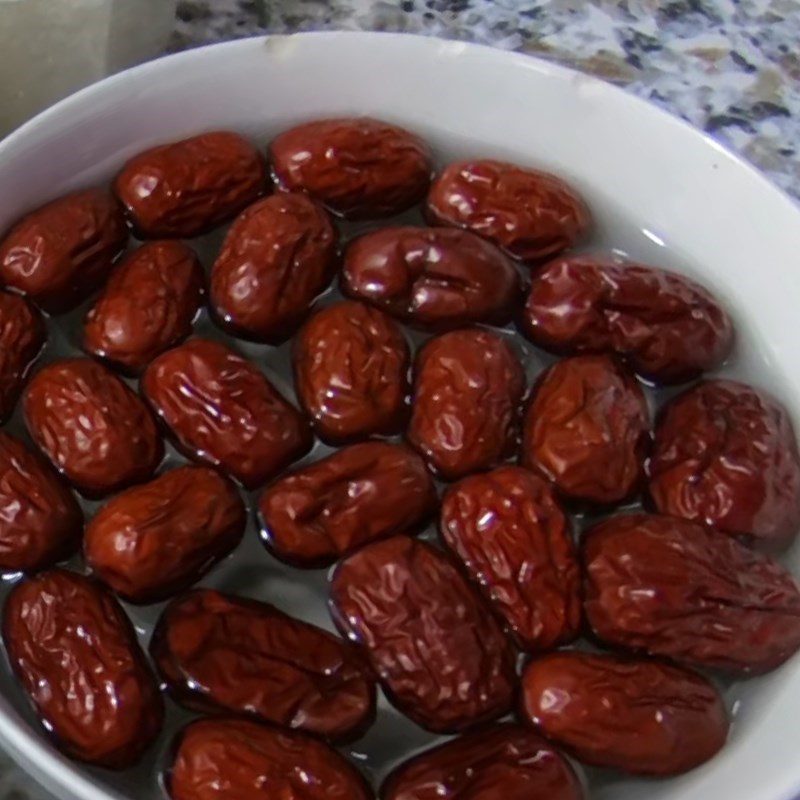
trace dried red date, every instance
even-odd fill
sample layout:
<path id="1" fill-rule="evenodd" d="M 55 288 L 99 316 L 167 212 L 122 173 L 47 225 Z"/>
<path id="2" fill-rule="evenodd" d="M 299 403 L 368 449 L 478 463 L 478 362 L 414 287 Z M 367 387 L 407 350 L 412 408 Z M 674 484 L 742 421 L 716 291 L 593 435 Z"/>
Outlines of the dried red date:
<path id="1" fill-rule="evenodd" d="M 271 605 L 201 589 L 171 602 L 162 614 L 151 641 L 150 650 L 163 680 L 177 701 L 200 710 L 248 714 L 290 728 L 304 730 L 336 741 L 357 736 L 373 721 L 376 689 L 360 659 L 347 643 L 321 629 L 288 616 Z"/>
<path id="2" fill-rule="evenodd" d="M 502 724 L 463 736 L 422 753 L 403 764 L 392 772 L 381 787 L 380 800 L 484 800 L 501 797 L 507 800 L 582 800 L 584 794 L 579 781 L 569 764 L 555 749 L 535 733 L 516 724 Z"/>
<path id="3" fill-rule="evenodd" d="M 634 514 L 609 519 L 592 529 L 583 543 L 586 580 L 585 614 L 597 637 L 608 643 L 671 658 L 680 662 L 738 672 L 764 672 L 779 666 L 800 647 L 800 589 L 792 576 L 778 563 L 724 535 L 688 521 L 658 515 Z"/>
<path id="4" fill-rule="evenodd" d="M 28 371 L 41 350 L 46 339 L 46 331 L 41 317 L 23 297 L 5 292 L 0 292 L 0 423 L 4 422 L 12 413 Z"/>
<path id="5" fill-rule="evenodd" d="M 187 466 L 167 472 L 149 483 L 129 489 L 111 500 L 98 511 L 87 527 L 84 538 L 84 555 L 93 572 L 123 598 L 133 603 L 149 603 L 161 600 L 191 585 L 237 545 L 241 538 L 246 522 L 245 508 L 235 487 L 211 468 Z"/>
<path id="6" fill-rule="evenodd" d="M 456 732 L 507 713 L 513 700 L 516 676 L 511 650 L 499 626 L 478 595 L 451 562 L 431 545 L 403 535 L 368 545 L 340 563 L 334 573 L 331 586 L 332 609 L 336 623 L 348 637 L 362 646 L 391 701 L 417 724 L 436 732 Z"/>
<path id="7" fill-rule="evenodd" d="M 351 446 L 278 480 L 265 491 L 259 502 L 265 542 L 276 557 L 299 566 L 320 567 L 331 563 L 337 558 L 370 541 L 400 533 L 414 532 L 434 510 L 437 498 L 434 486 L 421 458 L 407 447 L 381 442 L 371 442 Z"/>
<path id="8" fill-rule="evenodd" d="M 468 573 L 503 619 L 519 645 L 524 649 L 532 651 L 542 650 L 571 640 L 576 636 L 581 622 L 580 573 L 569 521 L 559 506 L 549 485 L 536 475 L 522 468 L 509 466 L 464 479 L 447 491 L 442 504 L 440 530 L 443 539 L 462 561 Z"/>
<path id="9" fill-rule="evenodd" d="M 294 341 L 293 360 L 296 390 L 301 404 L 312 421 L 319 436 L 327 441 L 340 442 L 377 434 L 388 435 L 400 432 L 407 414 L 406 400 L 408 388 L 409 349 L 402 332 L 388 316 L 359 302 L 341 302 L 319 311 L 305 324 Z"/>
<path id="10" fill-rule="evenodd" d="M 3 612 L 3 638 L 13 670 L 55 744 L 68 755 L 79 760 L 111 768 L 122 768 L 135 763 L 160 731 L 163 717 L 163 704 L 154 678 L 138 645 L 132 625 L 113 596 L 91 579 L 61 570 L 53 570 L 17 584 L 6 601 Z"/>
<path id="11" fill-rule="evenodd" d="M 693 387 L 667 404 L 657 420 L 653 453 L 648 463 L 650 497 L 658 510 L 667 514 L 701 522 L 733 535 L 745 534 L 757 539 L 782 545 L 795 536 L 800 526 L 800 456 L 793 426 L 786 410 L 769 395 L 748 385 L 728 380 L 711 380 Z"/>
<path id="12" fill-rule="evenodd" d="M 266 797 L 284 800 L 370 800 L 371 794 L 364 780 L 352 764 L 329 746 L 307 735 L 277 729 L 238 719 L 212 719 L 193 722 L 181 731 L 176 744 L 176 754 L 166 781 L 167 789 L 172 800 L 262 800 Z"/>
<path id="13" fill-rule="evenodd" d="M 527 261 L 537 261 L 554 255 L 572 246 L 584 237 L 591 224 L 591 216 L 582 198 L 560 178 L 550 174 L 495 160 L 460 161 L 449 165 L 434 182 L 428 195 L 427 208 L 428 217 L 433 223 L 465 228 L 494 242 L 514 257 Z"/>
<path id="14" fill-rule="evenodd" d="M 201 264 L 192 249 L 179 242 L 159 241 L 146 243 L 127 257 L 114 271 L 103 292 L 87 315 L 84 326 L 84 350 L 129 371 L 136 372 L 145 367 L 153 358 L 191 333 L 193 321 L 201 304 L 204 288 L 204 276 Z"/>
<path id="15" fill-rule="evenodd" d="M 48 364 L 33 377 L 22 398 L 26 424 L 33 439 L 54 465 L 72 483 L 87 495 L 101 495 L 149 478 L 163 457 L 163 446 L 152 415 L 138 396 L 124 383 L 106 368 L 88 359 L 65 359 Z"/>
<path id="16" fill-rule="evenodd" d="M 178 446 L 187 456 L 220 468 L 249 488 L 259 485 L 306 452 L 311 446 L 310 428 L 297 410 L 287 402 L 253 364 L 223 345 L 209 340 L 194 339 L 159 356 L 145 371 L 141 384 L 146 397 L 172 433 Z"/>
<path id="17" fill-rule="evenodd" d="M 409 441 L 423 456 L 434 471 L 444 479 L 455 479 L 472 472 L 493 467 L 510 455 L 515 446 L 519 406 L 523 395 L 525 380 L 523 370 L 518 358 L 504 339 L 498 335 L 482 329 L 463 329 L 445 334 L 429 341 L 417 355 L 411 419 L 407 435 Z"/>
<path id="18" fill-rule="evenodd" d="M 0 243 L 0 279 L 6 285 L 28 296 L 39 306 L 52 313 L 64 312 L 78 304 L 103 283 L 115 260 L 123 251 L 128 239 L 128 231 L 121 211 L 114 199 L 108 192 L 98 189 L 90 189 L 64 196 L 31 212 L 19 220 L 8 232 Z"/>
<path id="19" fill-rule="evenodd" d="M 523 330 L 538 346 L 560 353 L 615 353 L 624 358 L 634 371 L 653 381 L 666 384 L 683 382 L 719 365 L 729 353 L 733 342 L 733 325 L 727 313 L 707 290 L 682 275 L 634 263 L 624 264 L 598 255 L 580 255 L 556 260 L 534 276 L 523 319 Z"/>
<path id="20" fill-rule="evenodd" d="M 83 515 L 73 495 L 44 461 L 37 455 L 27 449 L 22 442 L 0 430 L 0 570 L 34 571 L 67 557 L 79 544 L 83 521 Z"/>
<path id="21" fill-rule="evenodd" d="M 616 503 L 628 498 L 639 489 L 643 475 L 643 464 L 649 440 L 649 410 L 640 384 L 611 357 L 600 355 L 575 357 L 555 363 L 538 380 L 526 412 L 522 440 L 521 463 L 547 477 L 565 497 L 601 504 Z"/>
<path id="22" fill-rule="evenodd" d="M 366 117 L 319 120 L 300 125 L 282 133 L 272 141 L 268 150 L 278 187 L 286 191 L 304 191 L 339 215 L 350 218 L 365 218 L 386 216 L 401 212 L 423 199 L 429 186 L 432 170 L 431 156 L 427 146 L 415 135 L 397 126 Z"/>
<path id="23" fill-rule="evenodd" d="M 612 656 L 575 652 L 550 654 L 529 664 L 523 676 L 523 711 L 530 721 L 551 740 L 563 746 L 585 763 L 642 775 L 663 776 L 683 773 L 707 761 L 719 751 L 726 741 L 729 725 L 724 705 L 719 693 L 709 681 L 694 672 L 653 661 L 624 659 Z"/>
<path id="24" fill-rule="evenodd" d="M 365 301 L 402 320 L 428 328 L 443 329 L 478 322 L 504 324 L 509 320 L 520 293 L 520 281 L 515 266 L 492 244 L 466 231 L 443 228 L 395 227 L 386 228 L 361 236 L 347 247 L 342 277 L 342 290 L 351 297 Z"/>
<path id="25" fill-rule="evenodd" d="M 232 218 L 264 192 L 267 176 L 265 163 L 256 149 L 244 138 L 234 132 L 216 131 L 155 147 L 136 155 L 126 163 L 114 182 L 114 191 L 126 209 L 139 238 L 191 238 L 207 231 Z"/>

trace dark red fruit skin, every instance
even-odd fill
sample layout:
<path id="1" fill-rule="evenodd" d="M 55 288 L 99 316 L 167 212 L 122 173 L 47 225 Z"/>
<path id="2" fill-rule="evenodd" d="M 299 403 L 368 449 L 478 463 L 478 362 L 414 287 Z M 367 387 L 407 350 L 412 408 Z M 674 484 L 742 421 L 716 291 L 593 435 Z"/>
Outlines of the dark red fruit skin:
<path id="1" fill-rule="evenodd" d="M 0 291 L 0 424 L 4 423 L 13 411 L 29 370 L 44 346 L 47 336 L 42 318 L 26 299 L 18 295 Z"/>
<path id="2" fill-rule="evenodd" d="M 222 327 L 245 339 L 277 343 L 289 337 L 308 313 L 315 298 L 330 283 L 336 267 L 337 253 L 337 234 L 325 211 L 302 193 L 272 195 L 247 208 L 233 223 L 212 269 L 210 283 L 210 302 L 216 319 Z"/>
<path id="3" fill-rule="evenodd" d="M 523 675 L 523 714 L 540 732 L 587 764 L 650 776 L 670 776 L 688 771 L 712 758 L 725 745 L 729 724 L 723 701 L 713 684 L 697 673 L 655 661 L 623 659 L 615 656 L 577 652 L 559 652 L 531 661 Z"/>
<path id="4" fill-rule="evenodd" d="M 543 373 L 537 381 L 525 414 L 522 438 L 521 463 L 548 478 L 565 498 L 601 505 L 618 503 L 638 493 L 644 478 L 644 463 L 650 440 L 650 415 L 641 385 L 614 359 L 604 355 L 574 356 L 557 362 Z"/>
<path id="5" fill-rule="evenodd" d="M 234 485 L 209 467 L 185 466 L 167 472 L 148 483 L 129 489 L 110 500 L 97 512 L 87 527 L 84 536 L 84 556 L 93 573 L 122 597 L 131 603 L 150 603 L 162 600 L 188 587 L 207 572 L 240 542 L 246 522 L 245 507 Z"/>
<path id="6" fill-rule="evenodd" d="M 137 642 L 133 626 L 111 593 L 91 579 L 63 570 L 52 570 L 18 583 L 8 596 L 3 611 L 3 639 L 13 671 L 55 745 L 70 757 L 99 766 L 121 769 L 136 763 L 160 731 L 164 713 L 162 700 L 146 659 Z"/>
<path id="7" fill-rule="evenodd" d="M 203 299 L 205 279 L 202 266 L 193 250 L 178 241 L 154 241 L 146 243 L 128 255 L 114 271 L 102 293 L 86 316 L 83 332 L 83 348 L 90 354 L 103 359 L 126 372 L 137 373 L 162 352 L 188 336 Z"/>
<path id="8" fill-rule="evenodd" d="M 215 131 L 154 147 L 138 154 L 128 161 L 114 180 L 113 189 L 126 211 L 138 238 L 144 239 L 167 238 L 191 238 L 208 231 L 229 220 L 265 192 L 267 175 L 264 160 L 253 145 L 237 133 L 226 131 Z"/>
<path id="9" fill-rule="evenodd" d="M 517 426 L 525 382 L 522 366 L 514 351 L 501 336 L 483 329 L 468 328 L 446 333 L 428 341 L 418 353 L 416 359 L 411 421 L 406 435 L 409 442 L 425 459 L 432 471 L 444 480 L 454 480 L 476 471 L 492 468 L 512 454 L 517 444 Z"/>
<path id="10" fill-rule="evenodd" d="M 473 732 L 423 752 L 402 764 L 387 777 L 380 790 L 380 800 L 503 800 L 584 800 L 584 791 L 570 764 L 549 744 L 534 732 L 516 724 L 504 723 Z"/>
<path id="11" fill-rule="evenodd" d="M 163 457 L 163 446 L 154 418 L 142 400 L 124 383 L 105 367 L 89 359 L 63 359 L 49 364 L 34 375 L 23 394 L 23 407 L 26 424 L 33 440 L 61 473 L 83 493 L 89 496 L 100 496 L 150 478 Z"/>
<path id="12" fill-rule="evenodd" d="M 83 522 L 83 514 L 73 495 L 57 475 L 41 457 L 28 449 L 22 442 L 4 431 L 0 431 L 0 570 L 34 572 L 69 556 L 79 545 Z"/>
<path id="13" fill-rule="evenodd" d="M 288 403 L 254 365 L 224 345 L 206 339 L 193 339 L 157 357 L 143 373 L 141 388 L 150 404 L 170 431 L 178 448 L 188 457 L 218 468 L 231 475 L 248 488 L 255 488 L 311 449 L 311 433 L 307 422 L 292 405 Z"/>
<path id="14" fill-rule="evenodd" d="M 769 545 L 784 546 L 796 536 L 800 525 L 800 458 L 796 436 L 787 409 L 766 393 L 745 384 L 728 380 L 708 380 L 690 389 L 667 403 L 657 419 L 653 452 L 648 464 L 649 493 L 655 508 L 663 513 L 700 522 L 732 535 L 744 535 Z"/>
<path id="15" fill-rule="evenodd" d="M 633 371 L 656 383 L 671 384 L 685 382 L 721 364 L 730 353 L 734 338 L 733 324 L 725 309 L 706 289 L 682 275 L 637 263 L 622 263 L 600 254 L 584 254 L 556 259 L 534 275 L 522 320 L 522 331 L 539 347 L 561 354 L 612 353 L 624 359 Z"/>
<path id="16" fill-rule="evenodd" d="M 504 466 L 489 472 L 465 478 L 446 491 L 442 504 L 439 528 L 442 539 L 463 563 L 468 574 L 501 618 L 518 645 L 525 650 L 536 652 L 571 641 L 577 636 L 581 623 L 581 575 L 569 519 L 562 511 L 550 486 L 542 478 L 520 467 Z"/>
<path id="17" fill-rule="evenodd" d="M 124 249 L 129 236 L 122 212 L 111 194 L 102 189 L 88 189 L 64 196 L 28 213 L 13 225 L 0 242 L 0 282 L 26 296 L 49 313 L 62 313 L 78 305 L 104 282 L 114 262 Z"/>
<path id="18" fill-rule="evenodd" d="M 348 218 L 361 219 L 389 216 L 405 210 L 423 199 L 430 183 L 432 168 L 431 154 L 426 144 L 416 136 L 403 128 L 367 117 L 318 120 L 299 125 L 280 134 L 269 145 L 269 155 L 276 184 L 282 191 L 304 191 L 335 214 Z"/>
<path id="19" fill-rule="evenodd" d="M 150 651 L 165 684 L 176 701 L 199 711 L 245 714 L 292 729 L 299 729 L 335 741 L 352 740 L 372 724 L 375 712 L 375 684 L 355 650 L 344 641 L 319 628 L 286 615 L 272 605 L 201 588 L 171 602 L 163 612 L 151 640 Z"/>
<path id="20" fill-rule="evenodd" d="M 574 245 L 584 238 L 592 224 L 591 215 L 583 199 L 561 179 L 551 174 L 496 160 L 477 160 L 452 163 L 436 178 L 428 194 L 426 212 L 430 223 L 467 229 L 493 242 L 514 258 L 534 263 L 550 257 Z"/>
<path id="21" fill-rule="evenodd" d="M 348 245 L 345 257 L 341 281 L 343 291 L 350 297 L 366 302 L 405 322 L 429 329 L 443 330 L 480 322 L 502 325 L 509 321 L 520 297 L 520 277 L 513 263 L 491 243 L 469 232 L 450 228 L 425 228 L 406 226 L 384 228 L 361 236 Z"/>
<path id="22" fill-rule="evenodd" d="M 344 635 L 362 647 L 391 702 L 410 719 L 429 730 L 440 733 L 455 733 L 504 715 L 513 703 L 516 681 L 512 652 L 497 622 L 480 597 L 446 556 L 430 545 L 403 535 L 368 545 L 341 562 L 335 569 L 330 586 L 333 619 Z"/>
<path id="23" fill-rule="evenodd" d="M 275 556 L 299 567 L 324 567 L 368 542 L 397 534 L 414 532 L 423 526 L 436 507 L 437 499 L 435 487 L 422 459 L 408 447 L 382 442 L 368 442 L 341 449 L 329 456 L 279 479 L 265 490 L 258 502 L 264 542 Z"/>
<path id="24" fill-rule="evenodd" d="M 764 673 L 782 664 L 800 647 L 800 589 L 792 576 L 778 563 L 765 555 L 753 551 L 733 539 L 689 521 L 657 515 L 633 514 L 610 518 L 594 527 L 584 538 L 585 614 L 594 634 L 605 643 L 658 656 L 666 656 L 680 663 L 738 673 Z"/>
<path id="25" fill-rule="evenodd" d="M 295 384 L 299 402 L 313 422 L 317 434 L 327 442 L 341 443 L 375 435 L 393 435 L 401 431 L 408 414 L 407 398 L 408 392 L 409 348 L 401 330 L 391 319 L 381 312 L 361 303 L 346 301 L 325 308 L 315 313 L 300 330 L 293 344 L 293 360 Z"/>
<path id="26" fill-rule="evenodd" d="M 266 797 L 284 800 L 371 800 L 372 794 L 363 778 L 351 763 L 325 743 L 303 734 L 261 725 L 241 719 L 216 718 L 193 722 L 181 731 L 175 743 L 175 755 L 166 778 L 166 787 L 171 800 L 262 800 Z"/>

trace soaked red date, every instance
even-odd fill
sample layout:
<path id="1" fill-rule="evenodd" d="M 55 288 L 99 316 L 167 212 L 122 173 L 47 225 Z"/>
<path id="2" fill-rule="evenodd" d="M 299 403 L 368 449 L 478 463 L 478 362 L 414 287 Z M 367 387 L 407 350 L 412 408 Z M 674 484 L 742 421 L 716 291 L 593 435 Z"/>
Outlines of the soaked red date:
<path id="1" fill-rule="evenodd" d="M 432 164 L 429 149 L 418 137 L 402 128 L 369 117 L 319 120 L 300 125 L 281 134 L 272 141 L 269 151 L 274 176 L 279 187 L 286 191 L 304 191 L 339 215 L 350 218 L 372 218 L 392 215 L 405 210 L 423 199 L 430 183 Z"/>
<path id="2" fill-rule="evenodd" d="M 6 286 L 30 297 L 37 305 L 52 313 L 61 313 L 76 306 L 104 282 L 115 260 L 123 251 L 128 239 L 128 232 L 121 210 L 110 193 L 99 189 L 89 189 L 64 196 L 28 213 L 11 228 L 0 243 L 0 279 Z"/>
<path id="3" fill-rule="evenodd" d="M 539 378 L 526 412 L 522 440 L 521 460 L 524 465 L 539 472 L 554 483 L 564 497 L 600 504 L 617 503 L 631 496 L 639 489 L 643 475 L 643 464 L 649 441 L 649 412 L 644 394 L 638 382 L 611 357 L 591 355 L 569 358 L 556 363 Z"/>
<path id="4" fill-rule="evenodd" d="M 468 573 L 500 616 L 520 646 L 528 651 L 540 651 L 571 640 L 577 635 L 581 620 L 580 573 L 569 521 L 559 506 L 549 485 L 535 474 L 518 467 L 509 466 L 463 479 L 446 492 L 441 508 L 440 531 L 443 539 L 462 561 Z"/>
<path id="5" fill-rule="evenodd" d="M 667 656 L 684 663 L 742 673 L 769 671 L 784 662 L 800 647 L 800 589 L 792 576 L 777 562 L 724 535 L 692 522 L 658 515 L 634 514 L 609 519 L 593 528 L 583 543 L 586 580 L 585 613 L 596 635 L 605 642 L 656 655 Z"/>
<path id="6" fill-rule="evenodd" d="M 83 515 L 73 495 L 41 457 L 28 450 L 22 442 L 0 430 L 0 570 L 17 571 L 34 571 L 54 563 L 71 554 L 78 547 L 83 523 Z"/>
<path id="7" fill-rule="evenodd" d="M 389 435 L 399 433 L 407 416 L 409 349 L 403 334 L 391 319 L 379 311 L 360 303 L 346 301 L 320 310 L 303 327 L 294 341 L 293 358 L 295 384 L 299 400 L 321 438 L 331 442 L 342 442 L 372 435 Z"/>
<path id="8" fill-rule="evenodd" d="M 65 359 L 48 364 L 33 377 L 23 396 L 23 407 L 26 423 L 32 438 L 59 471 L 84 493 L 93 496 L 105 494 L 150 477 L 163 457 L 163 446 L 153 417 L 141 399 L 123 382 L 103 366 L 89 359 Z"/>
<path id="9" fill-rule="evenodd" d="M 483 604 L 482 599 L 445 555 L 426 543 L 402 535 L 368 545 L 340 563 L 333 574 L 331 586 L 332 609 L 335 621 L 345 635 L 362 646 L 392 703 L 416 723 L 434 732 L 457 732 L 507 713 L 513 700 L 516 677 L 511 650 L 495 618 Z"/>
<path id="10" fill-rule="evenodd" d="M 345 642 L 323 630 L 289 616 L 270 605 L 209 590 L 198 590 L 168 604 L 153 634 L 150 650 L 161 676 L 176 700 L 198 710 L 247 714 L 294 729 L 301 729 L 336 741 L 354 738 L 373 721 L 375 706 L 375 685 L 355 651 Z"/>
<path id="11" fill-rule="evenodd" d="M 5 292 L 0 292 L 0 423 L 6 421 L 13 411 L 29 369 L 41 350 L 46 340 L 46 331 L 41 317 L 23 297 Z"/>
<path id="12" fill-rule="evenodd" d="M 642 775 L 665 776 L 683 773 L 707 761 L 719 751 L 726 741 L 729 725 L 723 701 L 714 686 L 702 676 L 688 670 L 649 660 L 629 660 L 613 656 L 563 651 L 530 662 L 523 676 L 523 710 L 528 719 L 552 741 L 563 746 L 585 763 Z"/>
<path id="13" fill-rule="evenodd" d="M 403 446 L 379 442 L 369 442 L 348 447 L 276 481 L 262 494 L 259 505 L 265 543 L 276 556 L 297 566 L 316 567 L 328 565 L 341 556 L 368 542 L 396 534 L 417 531 L 434 510 L 437 498 L 435 488 L 422 460 L 416 453 Z"/>
<path id="14" fill-rule="evenodd" d="M 235 334 L 252 340 L 277 342 L 287 338 L 306 315 L 314 299 L 330 283 L 336 264 L 336 233 L 325 211 L 303 194 L 279 194 L 262 200 L 246 209 L 232 225 L 212 269 L 210 283 L 211 306 L 219 323 Z"/>
<path id="15" fill-rule="evenodd" d="M 177 445 L 187 456 L 219 468 L 233 476 L 249 489 L 264 482 L 307 451 L 311 445 L 310 428 L 297 410 L 286 401 L 254 365 L 224 345 L 209 340 L 194 339 L 159 356 L 145 371 L 141 384 L 146 397 L 172 433 Z"/>
<path id="16" fill-rule="evenodd" d="M 700 522 L 733 535 L 747 535 L 757 540 L 782 545 L 795 537 L 800 526 L 800 459 L 797 442 L 791 421 L 785 408 L 766 393 L 742 383 L 726 380 L 710 380 L 688 390 L 667 404 L 657 420 L 653 453 L 648 465 L 650 496 L 656 508 L 663 513 Z"/>
<path id="17" fill-rule="evenodd" d="M 175 757 L 166 779 L 167 790 L 172 800 L 262 800 L 266 797 L 284 800 L 370 800 L 371 794 L 364 780 L 352 764 L 328 745 L 309 736 L 237 719 L 209 719 L 194 722 L 184 728 L 177 739 Z"/>
<path id="18" fill-rule="evenodd" d="M 187 466 L 169 471 L 149 483 L 129 489 L 106 503 L 95 515 L 87 527 L 84 538 L 84 555 L 93 572 L 123 598 L 133 603 L 149 603 L 161 600 L 191 585 L 237 545 L 241 538 L 246 522 L 245 508 L 236 488 L 227 480 L 209 467 Z"/>
<path id="19" fill-rule="evenodd" d="M 240 135 L 227 131 L 216 131 L 155 147 L 138 154 L 127 162 L 114 181 L 114 191 L 126 209 L 139 238 L 191 238 L 209 230 L 232 218 L 264 192 L 267 175 L 264 161 L 256 149 Z"/>
<path id="20" fill-rule="evenodd" d="M 515 266 L 492 244 L 466 231 L 444 228 L 392 227 L 369 233 L 358 238 L 347 247 L 342 277 L 342 290 L 351 297 L 365 301 L 404 321 L 427 328 L 442 329 L 478 322 L 505 324 L 509 319 L 520 295 L 520 281 Z"/>
<path id="21" fill-rule="evenodd" d="M 3 639 L 14 672 L 55 744 L 71 758 L 110 768 L 123 768 L 135 763 L 160 731 L 163 717 L 163 704 L 154 678 L 136 639 L 133 627 L 114 597 L 92 579 L 62 570 L 53 570 L 17 584 L 8 597 L 3 610 Z"/>
<path id="22" fill-rule="evenodd" d="M 501 724 L 463 736 L 426 751 L 406 762 L 392 772 L 381 787 L 380 800 L 483 800 L 496 797 L 505 800 L 582 800 L 584 793 L 574 772 L 566 760 L 550 745 L 534 732 L 514 724 Z"/>
<path id="23" fill-rule="evenodd" d="M 495 243 L 515 258 L 527 261 L 539 261 L 571 247 L 583 238 L 591 225 L 591 216 L 582 198 L 562 180 L 554 175 L 496 160 L 478 160 L 451 163 L 432 184 L 427 201 L 427 214 L 432 223 L 465 228 Z"/>
<path id="24" fill-rule="evenodd" d="M 180 242 L 159 241 L 146 243 L 132 253 L 116 268 L 101 295 L 86 317 L 83 333 L 84 348 L 88 353 L 104 359 L 126 371 L 138 372 L 159 354 L 191 334 L 193 321 L 201 304 L 204 290 L 204 276 L 201 264 L 192 249 Z"/>
<path id="25" fill-rule="evenodd" d="M 504 339 L 498 335 L 482 329 L 463 329 L 444 334 L 427 342 L 417 356 L 411 418 L 407 436 L 409 441 L 424 457 L 433 471 L 446 480 L 456 479 L 472 472 L 493 467 L 510 455 L 516 444 L 518 413 L 525 385 L 524 373 L 518 358 Z"/>

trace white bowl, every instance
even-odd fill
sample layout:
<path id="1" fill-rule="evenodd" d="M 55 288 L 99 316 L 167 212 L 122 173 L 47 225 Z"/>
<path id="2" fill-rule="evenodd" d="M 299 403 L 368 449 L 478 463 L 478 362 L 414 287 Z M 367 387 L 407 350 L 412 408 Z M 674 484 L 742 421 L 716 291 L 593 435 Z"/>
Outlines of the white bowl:
<path id="1" fill-rule="evenodd" d="M 0 144 L 0 231 L 23 211 L 70 189 L 109 178 L 125 158 L 150 145 L 214 128 L 235 128 L 261 142 L 298 120 L 328 115 L 369 114 L 398 122 L 428 137 L 442 159 L 467 154 L 505 157 L 552 170 L 573 182 L 587 197 L 599 221 L 599 243 L 654 262 L 695 273 L 727 299 L 737 319 L 741 340 L 733 371 L 765 384 L 796 412 L 800 403 L 800 349 L 796 332 L 800 295 L 800 213 L 794 203 L 753 169 L 693 128 L 601 81 L 535 59 L 483 47 L 402 35 L 335 33 L 248 40 L 188 52 L 139 67 L 88 88 L 38 116 Z M 717 800 L 788 800 L 800 794 L 800 761 L 797 732 L 800 715 L 800 661 L 795 659 L 777 672 L 733 690 L 742 697 L 728 747 L 709 764 L 679 779 L 660 782 L 616 781 L 598 786 L 593 800 Z M 63 800 L 143 799 L 143 793 L 104 774 L 64 760 L 17 712 L 21 703 L 0 697 L 0 739 L 21 763 Z"/>

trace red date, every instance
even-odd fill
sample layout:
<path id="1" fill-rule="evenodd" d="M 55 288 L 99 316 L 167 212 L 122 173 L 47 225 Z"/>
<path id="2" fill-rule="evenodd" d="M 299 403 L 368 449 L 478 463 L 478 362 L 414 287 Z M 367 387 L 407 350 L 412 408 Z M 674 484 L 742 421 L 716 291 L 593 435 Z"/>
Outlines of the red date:
<path id="1" fill-rule="evenodd" d="M 46 340 L 46 331 L 41 317 L 36 311 L 23 297 L 0 291 L 0 423 L 6 421 L 13 411 L 29 369 L 41 350 Z"/>

